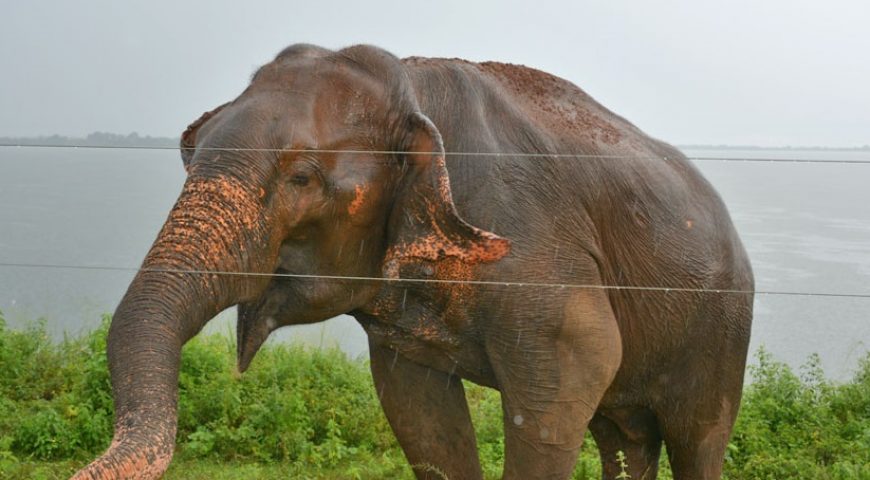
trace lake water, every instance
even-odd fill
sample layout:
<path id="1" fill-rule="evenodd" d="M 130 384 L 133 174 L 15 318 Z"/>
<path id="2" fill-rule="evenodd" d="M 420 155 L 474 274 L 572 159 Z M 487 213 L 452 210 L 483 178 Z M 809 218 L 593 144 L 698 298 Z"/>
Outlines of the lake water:
<path id="1" fill-rule="evenodd" d="M 0 148 L 0 263 L 138 267 L 183 185 L 184 174 L 177 151 L 10 148 Z M 870 294 L 870 164 L 819 164 L 695 161 L 725 199 L 752 260 L 758 291 L 777 291 Z M 845 380 L 870 346 L 870 298 L 762 295 L 756 297 L 752 350 L 764 345 L 777 358 L 797 367 L 813 352 L 819 353 L 828 375 Z M 53 334 L 76 333 L 97 326 L 101 314 L 112 312 L 132 279 L 133 271 L 80 270 L 0 267 L 0 307 L 12 326 L 43 316 Z M 318 325 L 283 328 L 273 341 L 299 340 L 322 346 L 337 345 L 354 356 L 367 352 L 365 334 L 352 318 L 340 317 Z M 782 150 L 778 151 L 685 150 L 691 157 L 786 158 L 837 160 L 870 160 L 870 152 Z M 234 331 L 233 312 L 226 312 L 208 325 L 209 330 Z"/>

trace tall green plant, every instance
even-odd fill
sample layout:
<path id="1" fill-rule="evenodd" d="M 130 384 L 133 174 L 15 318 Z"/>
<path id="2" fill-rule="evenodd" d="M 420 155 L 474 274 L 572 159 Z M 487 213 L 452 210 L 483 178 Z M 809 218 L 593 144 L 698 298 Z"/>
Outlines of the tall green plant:
<path id="1" fill-rule="evenodd" d="M 209 465 L 229 463 L 242 471 L 256 471 L 269 478 L 304 476 L 319 478 L 410 478 L 411 473 L 381 411 L 365 362 L 348 359 L 343 352 L 275 343 L 267 344 L 244 376 L 235 371 L 235 343 L 228 335 L 196 337 L 183 350 L 179 397 L 178 463 L 199 465 L 189 471 L 222 471 Z M 111 437 L 113 408 L 105 351 L 109 317 L 104 317 L 101 327 L 84 336 L 52 342 L 43 322 L 34 322 L 20 329 L 10 329 L 0 314 L 0 478 L 66 478 L 70 472 L 104 449 Z M 740 415 L 726 456 L 725 479 L 793 479 L 870 480 L 870 355 L 862 360 L 852 381 L 840 384 L 827 380 L 815 355 L 796 373 L 762 349 L 750 369 L 752 383 L 746 387 Z M 485 478 L 500 479 L 504 456 L 501 401 L 497 391 L 466 383 Z M 587 436 L 573 476 L 575 480 L 600 478 L 600 460 L 593 440 Z M 187 478 L 183 469 L 171 469 L 168 478 Z M 672 478 L 663 460 L 659 478 Z M 217 473 L 197 477 L 233 478 Z"/>

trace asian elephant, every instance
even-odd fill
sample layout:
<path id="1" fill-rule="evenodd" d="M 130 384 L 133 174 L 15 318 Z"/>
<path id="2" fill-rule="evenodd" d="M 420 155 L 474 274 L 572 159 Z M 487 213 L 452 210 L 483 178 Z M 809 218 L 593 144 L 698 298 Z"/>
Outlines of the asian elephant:
<path id="1" fill-rule="evenodd" d="M 754 287 L 750 264 L 722 200 L 681 152 L 648 136 L 567 81 L 527 67 L 494 62 L 474 63 L 457 59 L 399 58 L 373 46 L 354 46 L 338 51 L 296 44 L 259 69 L 239 97 L 204 114 L 182 134 L 182 160 L 188 174 L 181 195 L 115 313 L 108 336 L 108 357 L 116 411 L 114 439 L 106 452 L 74 476 L 78 479 L 157 478 L 168 467 L 175 446 L 179 361 L 182 346 L 222 309 L 238 304 L 238 366 L 243 372 L 270 332 L 283 326 L 321 321 L 347 312 L 367 331 L 375 387 L 388 420 L 418 478 L 429 478 L 437 469 L 451 479 L 480 479 L 482 474 L 461 378 L 496 389 L 502 394 L 505 431 L 504 479 L 567 479 L 588 428 L 600 449 L 605 479 L 618 476 L 617 451 L 623 451 L 632 480 L 655 478 L 663 441 L 676 479 L 711 479 L 720 477 L 724 454 L 740 402 L 750 330 Z"/>

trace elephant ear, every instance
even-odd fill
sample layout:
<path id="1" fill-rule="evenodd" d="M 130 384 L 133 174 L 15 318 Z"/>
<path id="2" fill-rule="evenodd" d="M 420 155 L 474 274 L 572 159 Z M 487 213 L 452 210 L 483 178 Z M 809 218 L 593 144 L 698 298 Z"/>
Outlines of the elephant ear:
<path id="1" fill-rule="evenodd" d="M 417 112 L 411 117 L 410 124 L 411 130 L 408 144 L 406 161 L 409 167 L 399 188 L 396 205 L 390 220 L 391 237 L 384 267 L 386 278 L 398 278 L 401 265 L 416 260 L 437 262 L 449 258 L 472 264 L 497 261 L 509 253 L 511 246 L 510 241 L 495 234 L 470 225 L 459 216 L 453 201 L 441 135 L 432 122 L 424 114 Z"/>
<path id="2" fill-rule="evenodd" d="M 199 130 L 205 123 L 230 103 L 228 102 L 210 111 L 204 113 L 195 121 L 188 126 L 181 136 L 180 145 L 180 151 L 185 170 L 189 171 L 189 166 L 195 152 L 197 136 Z"/>

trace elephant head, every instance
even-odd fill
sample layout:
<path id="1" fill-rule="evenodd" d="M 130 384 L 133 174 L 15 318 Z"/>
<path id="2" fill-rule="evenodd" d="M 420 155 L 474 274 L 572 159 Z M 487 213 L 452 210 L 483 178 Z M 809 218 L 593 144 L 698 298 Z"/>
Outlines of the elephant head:
<path id="1" fill-rule="evenodd" d="M 108 335 L 108 358 L 116 410 L 114 438 L 108 450 L 74 478 L 153 478 L 161 475 L 172 458 L 177 424 L 177 386 L 181 347 L 215 315 L 227 307 L 239 305 L 238 342 L 239 366 L 243 371 L 269 333 L 282 325 L 316 322 L 363 307 L 391 286 L 379 277 L 394 277 L 405 258 L 489 262 L 504 256 L 510 248 L 508 241 L 463 222 L 452 202 L 441 137 L 433 123 L 420 112 L 408 77 L 399 59 L 378 49 L 364 46 L 333 52 L 305 45 L 288 48 L 255 74 L 246 90 L 238 98 L 202 116 L 182 134 L 182 159 L 189 176 L 173 209 L 116 311 Z"/>

